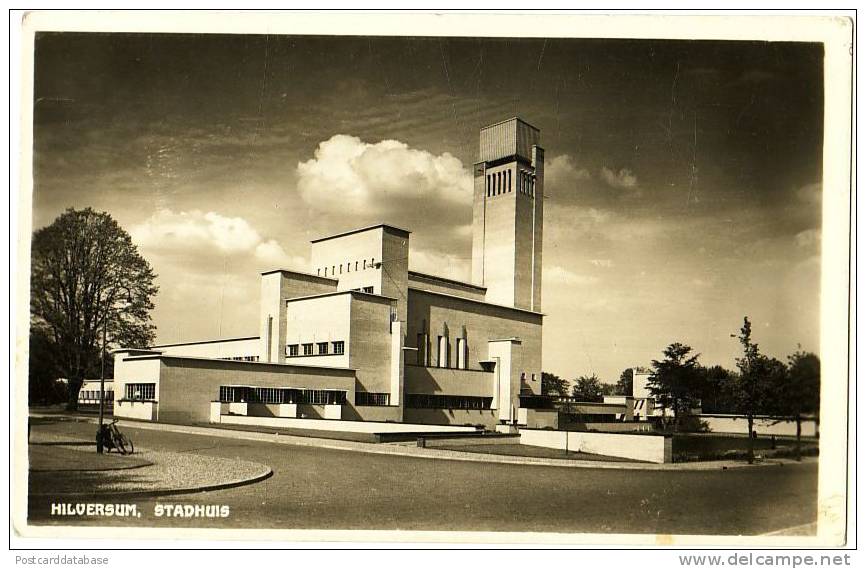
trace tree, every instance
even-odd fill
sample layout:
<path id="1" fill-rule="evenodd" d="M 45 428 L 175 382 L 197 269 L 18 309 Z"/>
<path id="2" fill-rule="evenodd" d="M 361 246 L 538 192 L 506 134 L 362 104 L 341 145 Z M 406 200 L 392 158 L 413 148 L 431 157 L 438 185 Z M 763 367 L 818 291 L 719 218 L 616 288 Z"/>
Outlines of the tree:
<path id="1" fill-rule="evenodd" d="M 736 379 L 736 373 L 719 365 L 714 365 L 708 368 L 702 368 L 703 381 L 702 379 L 701 397 L 702 409 L 704 413 L 736 413 L 736 404 L 734 400 L 734 386 Z"/>
<path id="2" fill-rule="evenodd" d="M 653 397 L 666 409 L 671 409 L 674 416 L 674 429 L 676 429 L 683 417 L 689 415 L 699 398 L 701 384 L 700 379 L 701 375 L 698 360 L 699 354 L 689 355 L 692 351 L 692 347 L 679 343 L 673 343 L 663 350 L 664 359 L 652 361 L 653 373 L 648 382 L 648 388 Z"/>
<path id="3" fill-rule="evenodd" d="M 802 421 L 806 415 L 815 415 L 816 419 L 820 409 L 820 361 L 817 355 L 799 350 L 788 357 L 788 366 L 782 382 L 775 394 L 778 414 L 796 422 L 796 437 L 795 456 L 797 460 L 801 460 L 801 439 Z"/>
<path id="4" fill-rule="evenodd" d="M 617 394 L 627 396 L 633 396 L 633 368 L 628 368 L 621 373 L 616 385 L 617 389 Z"/>
<path id="5" fill-rule="evenodd" d="M 546 372 L 542 372 L 542 380 L 541 391 L 542 395 L 551 395 L 568 396 L 568 381 L 554 374 Z"/>
<path id="6" fill-rule="evenodd" d="M 109 346 L 146 347 L 153 342 L 155 329 L 151 321 L 152 298 L 158 290 L 154 283 L 155 275 L 149 264 L 138 252 L 130 237 L 109 214 L 87 208 L 83 210 L 69 209 L 48 226 L 35 232 L 32 241 L 31 278 L 31 334 L 42 334 L 49 341 L 48 364 L 57 375 L 68 380 L 68 408 L 76 408 L 78 395 L 83 379 L 101 374 L 103 333 Z M 40 357 L 35 351 L 31 356 L 31 368 L 45 363 L 33 359 Z"/>
<path id="7" fill-rule="evenodd" d="M 578 401 L 589 402 L 599 402 L 603 401 L 603 389 L 600 381 L 594 372 L 591 376 L 581 376 L 575 380 L 572 390 L 572 397 Z"/>
<path id="8" fill-rule="evenodd" d="M 748 317 L 744 317 L 744 323 L 738 335 L 731 335 L 737 338 L 743 348 L 743 357 L 736 359 L 739 373 L 734 384 L 734 401 L 738 413 L 746 415 L 749 441 L 748 448 L 748 461 L 751 465 L 754 461 L 754 419 L 756 415 L 766 410 L 773 401 L 774 391 L 773 386 L 783 382 L 786 371 L 784 364 L 775 359 L 762 355 L 757 344 L 751 340 L 751 324 Z"/>

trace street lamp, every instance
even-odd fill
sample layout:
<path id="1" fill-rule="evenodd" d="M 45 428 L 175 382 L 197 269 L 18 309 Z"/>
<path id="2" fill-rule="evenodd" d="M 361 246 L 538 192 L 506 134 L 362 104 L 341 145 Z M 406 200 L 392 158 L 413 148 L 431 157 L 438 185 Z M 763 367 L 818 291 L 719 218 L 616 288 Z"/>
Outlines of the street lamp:
<path id="1" fill-rule="evenodd" d="M 101 367 L 100 379 L 99 402 L 98 430 L 96 437 L 96 450 L 98 454 L 103 454 L 104 448 L 104 429 L 105 395 L 105 364 L 107 340 L 107 327 L 109 319 L 109 312 L 107 312 L 103 320 L 102 334 Z M 128 307 L 132 302 L 132 294 L 127 290 L 127 296 L 123 308 Z"/>

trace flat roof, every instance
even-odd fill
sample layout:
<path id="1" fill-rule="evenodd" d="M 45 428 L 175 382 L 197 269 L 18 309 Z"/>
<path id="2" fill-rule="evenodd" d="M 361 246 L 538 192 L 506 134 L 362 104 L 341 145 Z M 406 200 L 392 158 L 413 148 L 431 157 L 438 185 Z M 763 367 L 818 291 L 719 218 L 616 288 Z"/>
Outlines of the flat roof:
<path id="1" fill-rule="evenodd" d="M 457 285 L 475 289 L 481 291 L 487 291 L 486 287 L 466 282 L 421 272 L 417 271 L 410 271 L 408 273 L 415 276 L 432 280 L 440 281 L 451 284 L 455 284 Z"/>
<path id="2" fill-rule="evenodd" d="M 272 366 L 283 368 L 313 369 L 346 372 L 353 372 L 357 371 L 355 368 L 311 365 L 286 364 L 275 362 L 250 361 L 216 358 L 210 358 L 194 356 L 167 354 L 154 354 L 150 355 L 133 356 L 124 358 L 124 361 L 135 360 L 167 359 L 188 360 L 212 362 L 235 365 Z"/>
<path id="3" fill-rule="evenodd" d="M 159 348 L 183 346 L 188 345 L 196 345 L 216 343 L 255 340 L 260 339 L 260 336 L 254 336 L 250 337 L 243 337 L 219 339 L 198 341 L 185 342 L 155 345 L 150 348 L 152 349 Z"/>
<path id="4" fill-rule="evenodd" d="M 527 314 L 544 317 L 546 315 L 540 312 L 499 304 L 479 300 L 466 297 L 434 291 L 409 286 L 408 290 L 427 294 L 440 296 L 457 299 L 463 301 L 508 310 L 515 311 Z"/>
<path id="5" fill-rule="evenodd" d="M 379 224 L 373 225 L 346 231 L 339 233 L 311 240 L 310 243 L 316 243 L 349 235 L 380 228 L 387 228 L 403 234 L 408 237 L 411 232 L 408 230 L 388 224 L 381 223 Z"/>
<path id="6" fill-rule="evenodd" d="M 508 122 L 514 121 L 518 121 L 540 132 L 540 130 L 532 124 L 521 118 L 517 116 L 514 116 L 507 119 L 502 120 L 492 124 L 482 127 L 481 130 L 485 130 Z"/>
<path id="7" fill-rule="evenodd" d="M 324 281 L 334 282 L 335 284 L 339 280 L 334 278 L 329 277 L 325 277 L 307 272 L 294 270 L 290 269 L 272 269 L 274 270 L 265 271 L 261 273 L 262 276 L 275 273 L 281 273 L 301 276 Z"/>
<path id="8" fill-rule="evenodd" d="M 359 295 L 363 298 L 373 300 L 386 300 L 390 302 L 397 302 L 396 298 L 353 290 L 343 290 L 341 291 L 334 291 L 285 299 L 285 302 L 293 302 L 312 299 L 345 294 Z"/>

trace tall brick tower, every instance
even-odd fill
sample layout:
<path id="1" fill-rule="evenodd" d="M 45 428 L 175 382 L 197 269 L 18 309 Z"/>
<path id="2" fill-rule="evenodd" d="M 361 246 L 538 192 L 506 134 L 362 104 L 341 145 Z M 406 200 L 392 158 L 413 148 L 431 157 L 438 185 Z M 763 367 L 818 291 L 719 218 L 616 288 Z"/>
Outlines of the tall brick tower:
<path id="1" fill-rule="evenodd" d="M 540 130 L 516 117 L 482 128 L 480 132 L 480 159 L 474 166 L 473 235 L 472 281 L 487 288 L 486 301 L 541 312 L 541 271 L 542 263 L 544 152 L 540 145 Z"/>

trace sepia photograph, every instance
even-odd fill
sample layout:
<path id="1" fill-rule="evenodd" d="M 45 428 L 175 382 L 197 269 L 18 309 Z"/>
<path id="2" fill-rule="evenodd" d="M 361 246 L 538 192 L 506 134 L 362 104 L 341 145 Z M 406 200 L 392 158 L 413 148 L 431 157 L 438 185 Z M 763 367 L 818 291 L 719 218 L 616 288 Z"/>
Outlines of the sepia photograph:
<path id="1" fill-rule="evenodd" d="M 853 406 L 849 314 L 853 21 L 843 17 L 499 14 L 136 13 L 77 14 L 36 12 L 24 16 L 21 185 L 17 190 L 18 351 L 14 372 L 13 529 L 23 537 L 97 536 L 184 538 L 185 530 L 212 530 L 213 540 L 234 537 L 317 540 L 308 530 L 336 532 L 342 540 L 561 543 L 844 546 L 849 534 L 849 427 Z"/>

